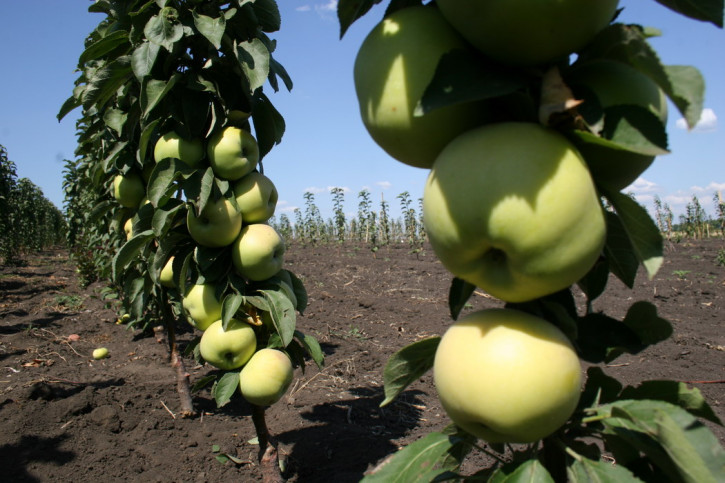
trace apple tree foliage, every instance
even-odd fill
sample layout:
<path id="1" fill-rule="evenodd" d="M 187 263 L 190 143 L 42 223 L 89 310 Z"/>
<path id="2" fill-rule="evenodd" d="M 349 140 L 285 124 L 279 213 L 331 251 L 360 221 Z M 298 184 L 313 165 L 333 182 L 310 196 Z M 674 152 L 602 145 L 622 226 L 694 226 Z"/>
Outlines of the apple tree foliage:
<path id="1" fill-rule="evenodd" d="M 76 108 L 83 110 L 77 125 L 77 160 L 67 163 L 64 183 L 74 251 L 92 276 L 110 279 L 123 310 L 132 325 L 147 330 L 162 324 L 166 328 L 174 359 L 176 321 L 184 318 L 181 303 L 186 287 L 198 283 L 213 283 L 223 307 L 222 318 L 225 328 L 234 316 L 244 321 L 268 313 L 272 325 L 255 324 L 260 347 L 282 348 L 299 367 L 309 358 L 321 367 L 324 357 L 317 341 L 296 329 L 296 312 L 303 313 L 307 299 L 303 283 L 291 273 L 293 295 L 278 277 L 253 282 L 233 273 L 230 247 L 212 248 L 197 245 L 189 234 L 186 223 L 187 212 L 200 213 L 208 203 L 225 198 L 237 207 L 231 182 L 216 176 L 206 160 L 193 168 L 174 157 L 155 162 L 153 153 L 156 140 L 172 130 L 185 139 L 205 139 L 229 124 L 232 110 L 252 114 L 241 126 L 255 135 L 262 158 L 282 140 L 286 124 L 264 89 L 292 88 L 292 80 L 284 68 L 274 57 L 276 42 L 270 35 L 281 28 L 280 14 L 275 0 L 96 0 L 88 10 L 103 17 L 87 38 L 77 68 L 79 74 L 72 94 L 57 113 L 59 121 Z M 142 177 L 147 197 L 136 207 L 124 207 L 113 197 L 113 179 L 118 175 Z M 227 403 L 238 388 L 238 372 L 214 373 L 212 393 L 220 406 Z M 174 288 L 161 285 L 159 278 L 161 269 L 173 256 Z M 187 349 L 199 356 L 198 345 L 192 344 Z M 213 381 L 205 379 L 196 386 Z"/>
<path id="2" fill-rule="evenodd" d="M 63 244 L 67 224 L 61 211 L 47 199 L 40 188 L 27 178 L 18 179 L 15 163 L 9 159 L 7 151 L 4 146 L 0 145 L 0 259 L 4 265 L 11 265 L 19 262 L 21 255 L 25 252 L 39 251 L 45 248 Z"/>
<path id="3" fill-rule="evenodd" d="M 635 354 L 671 336 L 671 324 L 658 315 L 656 306 L 646 301 L 635 302 L 622 320 L 592 310 L 592 302 L 605 292 L 610 273 L 632 289 L 640 266 L 651 279 L 663 262 L 663 241 L 655 222 L 635 200 L 594 176 L 594 181 L 606 207 L 607 238 L 603 252 L 591 271 L 576 284 L 586 296 L 586 307 L 578 308 L 571 288 L 529 302 L 506 305 L 540 316 L 559 327 L 572 341 L 580 358 L 590 365 L 578 408 L 570 420 L 554 434 L 528 447 L 507 448 L 495 443 L 487 450 L 498 462 L 472 476 L 475 480 L 506 481 L 722 481 L 725 474 L 725 451 L 702 420 L 723 424 L 697 389 L 675 381 L 655 380 L 625 387 L 597 364 L 608 364 L 624 353 Z M 574 142 L 596 143 L 611 149 L 656 156 L 668 152 L 667 135 L 662 120 L 633 106 L 622 106 L 615 111 L 597 106 L 584 110 L 565 82 L 568 72 L 580 64 L 601 59 L 612 60 L 634 68 L 656 84 L 672 102 L 692 128 L 699 119 L 703 104 L 704 80 L 696 67 L 664 64 L 647 39 L 660 33 L 653 28 L 619 23 L 616 18 L 571 60 L 567 59 L 535 67 L 519 68 L 494 62 L 478 52 L 454 50 L 444 55 L 418 104 L 416 116 L 450 105 L 484 100 L 507 107 L 500 110 L 501 120 L 537 122 L 558 130 Z M 364 481 L 440 481 L 460 478 L 458 471 L 463 458 L 478 444 L 475 438 L 453 425 L 443 431 L 429 434 L 395 454 L 366 477 Z M 407 346 L 391 356 L 384 371 L 386 405 L 431 368 L 440 337 L 433 337 Z M 723 0 L 655 1 L 692 19 L 723 27 Z M 337 7 L 341 38 L 350 26 L 382 0 L 340 0 Z M 476 287 L 455 277 L 448 292 L 451 318 L 456 319 Z M 384 14 L 421 4 L 421 0 L 391 0 Z M 615 466 L 602 458 L 606 451 L 616 460 Z"/>

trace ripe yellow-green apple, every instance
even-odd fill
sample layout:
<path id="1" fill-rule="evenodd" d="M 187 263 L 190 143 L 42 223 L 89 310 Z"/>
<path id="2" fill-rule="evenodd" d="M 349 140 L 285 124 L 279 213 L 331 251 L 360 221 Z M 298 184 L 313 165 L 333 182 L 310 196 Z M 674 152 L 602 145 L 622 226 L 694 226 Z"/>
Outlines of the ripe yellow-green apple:
<path id="1" fill-rule="evenodd" d="M 439 155 L 427 179 L 423 196 L 424 225 L 434 251 L 442 263 L 452 274 L 481 288 L 506 302 L 524 302 L 561 290 L 576 282 L 588 272 L 599 256 L 605 242 L 605 220 L 598 196 L 585 162 L 571 143 L 559 133 L 538 124 L 506 122 L 474 128 L 455 139 Z"/>
<path id="2" fill-rule="evenodd" d="M 597 0 L 593 1 L 567 0 L 438 0 L 437 4 L 442 14 L 458 32 L 482 53 L 502 63 L 526 66 L 536 65 L 567 57 L 585 46 L 613 20 L 619 0 Z"/>
<path id="3" fill-rule="evenodd" d="M 585 105 L 587 96 L 593 94 L 596 98 L 606 117 L 608 108 L 616 106 L 635 106 L 647 110 L 665 126 L 668 117 L 667 98 L 663 91 L 648 77 L 631 66 L 611 60 L 597 60 L 583 63 L 575 66 L 565 79 L 566 83 L 571 86 L 575 94 L 584 90 L 583 94 Z M 578 142 L 577 146 L 588 164 L 594 180 L 617 190 L 622 190 L 636 180 L 654 161 L 655 155 L 637 153 L 586 142 Z"/>
<path id="4" fill-rule="evenodd" d="M 249 402 L 258 406 L 267 406 L 273 404 L 279 400 L 287 390 L 293 378 L 293 368 L 289 357 L 284 353 L 278 350 L 269 348 L 263 348 L 256 352 L 242 369 L 240 373 L 240 390 L 244 398 Z"/>
<path id="5" fill-rule="evenodd" d="M 215 201 L 210 199 L 201 211 L 200 216 L 196 216 L 194 208 L 190 207 L 187 213 L 187 228 L 192 238 L 200 245 L 208 247 L 223 247 L 232 244 L 239 234 L 242 226 L 242 216 L 230 201 L 225 198 L 221 198 Z"/>
<path id="6" fill-rule="evenodd" d="M 200 353 L 205 361 L 220 369 L 227 370 L 237 369 L 247 363 L 255 352 L 256 348 L 256 336 L 254 330 L 250 325 L 235 319 L 231 319 L 225 332 L 221 320 L 217 320 L 208 327 L 204 332 L 199 343 Z"/>
<path id="7" fill-rule="evenodd" d="M 445 332 L 436 351 L 433 368 L 435 386 L 442 405 L 453 422 L 468 432 L 491 443 L 530 443 L 548 436 L 564 424 L 575 410 L 580 396 L 582 379 L 580 361 L 569 340 L 558 328 L 541 318 L 514 309 L 487 309 L 467 314 Z"/>
<path id="8" fill-rule="evenodd" d="M 204 157 L 204 149 L 202 140 L 198 138 L 190 139 L 183 138 L 174 131 L 170 131 L 159 138 L 154 147 L 154 160 L 158 162 L 166 158 L 173 158 L 178 159 L 191 167 L 196 167 L 200 165 Z"/>
<path id="9" fill-rule="evenodd" d="M 174 256 L 171 256 L 164 265 L 159 275 L 159 281 L 162 286 L 169 288 L 175 287 L 173 267 Z"/>
<path id="10" fill-rule="evenodd" d="M 182 307 L 189 323 L 196 328 L 202 331 L 206 330 L 210 325 L 221 318 L 222 305 L 216 294 L 216 285 L 209 283 L 204 284 L 196 284 L 188 288 L 182 300 Z"/>
<path id="11" fill-rule="evenodd" d="M 242 215 L 244 222 L 248 224 L 265 222 L 274 214 L 278 198 L 278 192 L 272 181 L 267 177 L 257 171 L 252 171 L 234 183 L 233 188 L 236 199 L 237 205 Z"/>
<path id="12" fill-rule="evenodd" d="M 92 357 L 97 360 L 103 359 L 107 357 L 108 357 L 109 353 L 108 349 L 104 347 L 94 349 L 92 353 Z"/>
<path id="13" fill-rule="evenodd" d="M 438 62 L 443 55 L 453 50 L 469 48 L 460 35 L 451 28 L 434 5 L 403 8 L 393 13 L 373 28 L 361 45 L 354 62 L 354 83 L 363 124 L 374 141 L 389 155 L 402 163 L 416 167 L 429 168 L 440 151 L 449 141 L 462 132 L 483 122 L 481 103 L 466 103 L 449 106 L 431 111 L 422 116 L 415 116 L 414 111 L 426 88 L 432 79 Z"/>
<path id="14" fill-rule="evenodd" d="M 128 218 L 124 224 L 124 229 L 125 235 L 127 240 L 130 240 L 133 236 L 133 220 L 132 218 Z"/>
<path id="15" fill-rule="evenodd" d="M 285 244 L 283 239 L 274 228 L 266 224 L 251 224 L 244 226 L 232 246 L 232 261 L 236 272 L 241 276 L 253 281 L 260 281 L 268 279 L 278 273 L 282 268 L 284 262 Z"/>
<path id="16" fill-rule="evenodd" d="M 146 195 L 144 182 L 139 175 L 133 172 L 125 174 L 119 174 L 114 177 L 113 184 L 113 194 L 115 199 L 123 206 L 129 208 L 137 208 Z"/>
<path id="17" fill-rule="evenodd" d="M 254 170 L 259 160 L 259 149 L 255 138 L 249 131 L 233 126 L 228 126 L 214 133 L 208 142 L 207 151 L 210 163 L 214 172 L 218 177 L 228 180 L 237 180 Z"/>

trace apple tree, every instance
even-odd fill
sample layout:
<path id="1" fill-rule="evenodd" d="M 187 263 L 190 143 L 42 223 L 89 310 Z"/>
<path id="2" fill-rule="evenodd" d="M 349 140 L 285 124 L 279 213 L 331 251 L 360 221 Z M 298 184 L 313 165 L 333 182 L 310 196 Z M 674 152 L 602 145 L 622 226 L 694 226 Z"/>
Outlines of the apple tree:
<path id="1" fill-rule="evenodd" d="M 382 19 L 365 38 L 355 59 L 354 78 L 363 124 L 374 141 L 396 161 L 429 171 L 423 198 L 423 222 L 433 250 L 453 277 L 449 293 L 451 325 L 443 335 L 416 342 L 391 355 L 385 369 L 385 406 L 427 371 L 432 370 L 438 395 L 452 423 L 445 431 L 431 433 L 392 456 L 366 476 L 365 481 L 439 481 L 462 478 L 459 465 L 472 448 L 480 448 L 496 462 L 468 478 L 495 481 L 722 481 L 725 451 L 702 420 L 723 424 L 697 389 L 675 381 L 653 380 L 626 387 L 603 368 L 624 353 L 634 354 L 671 336 L 672 327 L 648 300 L 633 303 L 622 320 L 593 309 L 593 302 L 604 293 L 611 274 L 632 289 L 639 268 L 652 278 L 663 263 L 662 235 L 646 210 L 621 191 L 668 150 L 666 127 L 668 99 L 692 128 L 699 119 L 703 104 L 704 80 L 696 67 L 664 64 L 648 41 L 657 29 L 618 22 L 619 1 L 559 1 L 391 0 Z M 723 0 L 655 1 L 691 19 L 723 26 Z M 342 34 L 381 0 L 340 0 L 337 9 Z M 502 307 L 458 315 L 477 287 L 500 300 Z"/>
<path id="2" fill-rule="evenodd" d="M 103 260 L 97 264 L 108 272 L 130 325 L 146 330 L 163 325 L 178 378 L 181 415 L 194 415 L 188 375 L 177 340 L 178 320 L 200 335 L 185 350 L 219 368 L 210 377 L 194 383 L 197 388 L 212 382 L 212 394 L 221 407 L 239 392 L 253 405 L 261 452 L 272 471 L 279 468 L 272 460 L 276 454 L 264 421 L 264 408 L 281 397 L 291 380 L 293 367 L 304 366 L 307 358 L 322 366 L 323 356 L 317 341 L 296 329 L 296 313 L 303 313 L 308 298 L 301 280 L 284 268 L 284 242 L 267 221 L 273 215 L 277 197 L 275 185 L 264 174 L 263 159 L 282 139 L 285 128 L 284 118 L 275 108 L 265 89 L 293 88 L 290 76 L 274 56 L 276 41 L 269 36 L 282 26 L 276 1 L 96 0 L 88 9 L 104 17 L 89 35 L 78 63 L 79 74 L 72 96 L 60 107 L 59 120 L 79 107 L 77 162 L 69 166 L 66 181 L 71 206 L 79 213 L 75 223 L 93 225 L 79 240 Z"/>

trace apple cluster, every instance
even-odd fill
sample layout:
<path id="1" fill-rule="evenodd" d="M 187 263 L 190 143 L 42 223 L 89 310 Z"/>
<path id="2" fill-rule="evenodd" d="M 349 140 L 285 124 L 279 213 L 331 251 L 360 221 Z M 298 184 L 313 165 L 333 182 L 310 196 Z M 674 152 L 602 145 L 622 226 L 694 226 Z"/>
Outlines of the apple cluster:
<path id="1" fill-rule="evenodd" d="M 154 162 L 158 163 L 167 158 L 175 159 L 192 169 L 211 167 L 215 177 L 228 182 L 230 188 L 226 196 L 211 196 L 199 212 L 192 203 L 187 203 L 186 229 L 196 246 L 229 251 L 233 273 L 250 283 L 261 282 L 276 276 L 295 308 L 296 303 L 291 275 L 284 268 L 285 241 L 267 221 L 274 215 L 279 194 L 272 181 L 258 170 L 260 155 L 255 137 L 243 125 L 248 118 L 232 111 L 228 124 L 205 140 L 184 138 L 172 130 L 159 137 L 154 147 Z M 202 333 L 199 345 L 200 356 L 208 363 L 225 371 L 240 370 L 240 388 L 245 399 L 254 404 L 267 405 L 274 403 L 285 393 L 293 377 L 293 365 L 286 353 L 276 349 L 258 348 L 258 331 L 265 331 L 266 338 L 275 329 L 268 312 L 259 313 L 249 304 L 237 312 L 241 319 L 232 318 L 224 328 L 222 321 L 222 298 L 225 287 L 217 283 L 200 281 L 186 286 L 181 299 L 181 307 L 188 322 Z M 142 176 L 129 172 L 114 179 L 114 196 L 124 207 L 136 208 L 146 200 L 146 187 Z M 176 288 L 178 281 L 174 256 L 170 256 L 159 273 L 159 283 L 166 288 Z M 125 227 L 128 239 L 133 236 L 131 224 Z"/>
<path id="2" fill-rule="evenodd" d="M 600 199 L 600 187 L 618 191 L 630 184 L 655 158 L 651 154 L 624 150 L 609 140 L 601 122 L 581 135 L 571 135 L 571 124 L 552 124 L 541 116 L 547 74 L 552 71 L 581 106 L 581 116 L 622 108 L 635 109 L 663 124 L 667 116 L 665 96 L 655 83 L 630 65 L 612 60 L 598 59 L 570 63 L 570 59 L 613 21 L 619 1 L 438 0 L 427 5 L 407 6 L 391 11 L 363 40 L 354 64 L 354 82 L 363 124 L 374 141 L 391 157 L 407 165 L 430 170 L 424 189 L 423 210 L 425 229 L 437 257 L 455 277 L 480 288 L 508 304 L 525 303 L 567 289 L 587 274 L 601 256 L 606 240 L 605 212 Z M 491 442 L 531 442 L 547 436 L 565 423 L 576 407 L 580 395 L 581 371 L 578 355 L 568 338 L 550 322 L 513 308 L 479 311 L 454 324 L 444 335 L 435 355 L 434 375 L 441 402 L 452 420 L 467 431 Z M 445 58 L 450 53 L 464 53 L 457 58 L 478 59 L 526 79 L 538 76 L 538 85 L 508 95 L 454 103 L 422 113 L 421 101 Z M 522 116 L 520 106 L 532 105 L 533 116 Z"/>

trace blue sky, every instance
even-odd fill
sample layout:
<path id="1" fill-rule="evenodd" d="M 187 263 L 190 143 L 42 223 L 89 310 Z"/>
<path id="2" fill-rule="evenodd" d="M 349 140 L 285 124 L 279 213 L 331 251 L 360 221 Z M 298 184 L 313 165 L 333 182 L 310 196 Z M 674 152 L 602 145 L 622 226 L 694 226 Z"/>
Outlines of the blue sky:
<path id="1" fill-rule="evenodd" d="M 340 41 L 335 0 L 278 0 L 282 15 L 282 30 L 272 36 L 279 41 L 275 56 L 287 69 L 295 83 L 291 93 L 269 91 L 270 97 L 285 118 L 288 127 L 282 143 L 265 158 L 265 173 L 275 182 L 280 195 L 277 213 L 291 213 L 297 207 L 304 209 L 304 192 L 312 191 L 325 219 L 331 215 L 331 187 L 345 188 L 345 211 L 351 215 L 357 211 L 359 191 L 369 189 L 376 210 L 382 197 L 389 203 L 395 216 L 399 215 L 398 195 L 407 190 L 415 201 L 421 197 L 427 171 L 395 162 L 371 141 L 360 120 L 351 76 L 356 53 L 365 36 L 381 18 L 387 1 L 375 8 L 350 28 Z M 18 168 L 18 176 L 30 178 L 60 208 L 63 202 L 62 183 L 63 160 L 72 158 L 76 144 L 75 122 L 80 112 L 73 112 L 58 124 L 55 115 L 72 90 L 77 60 L 83 49 L 83 40 L 102 19 L 102 15 L 88 13 L 89 0 L 35 0 L 30 9 L 21 2 L 0 0 L 0 58 L 4 67 L 0 79 L 0 141 Z M 672 13 L 653 0 L 621 0 L 620 6 L 626 8 L 620 20 L 659 28 L 664 35 L 650 41 L 666 64 L 688 64 L 700 69 L 706 80 L 705 114 L 700 126 L 693 131 L 683 130 L 679 113 L 672 107 L 668 126 L 671 154 L 660 157 L 628 191 L 634 192 L 640 202 L 649 207 L 655 194 L 670 205 L 677 216 L 695 193 L 709 214 L 713 214 L 712 197 L 716 190 L 725 190 L 725 142 L 720 117 L 725 115 L 725 31 Z"/>

